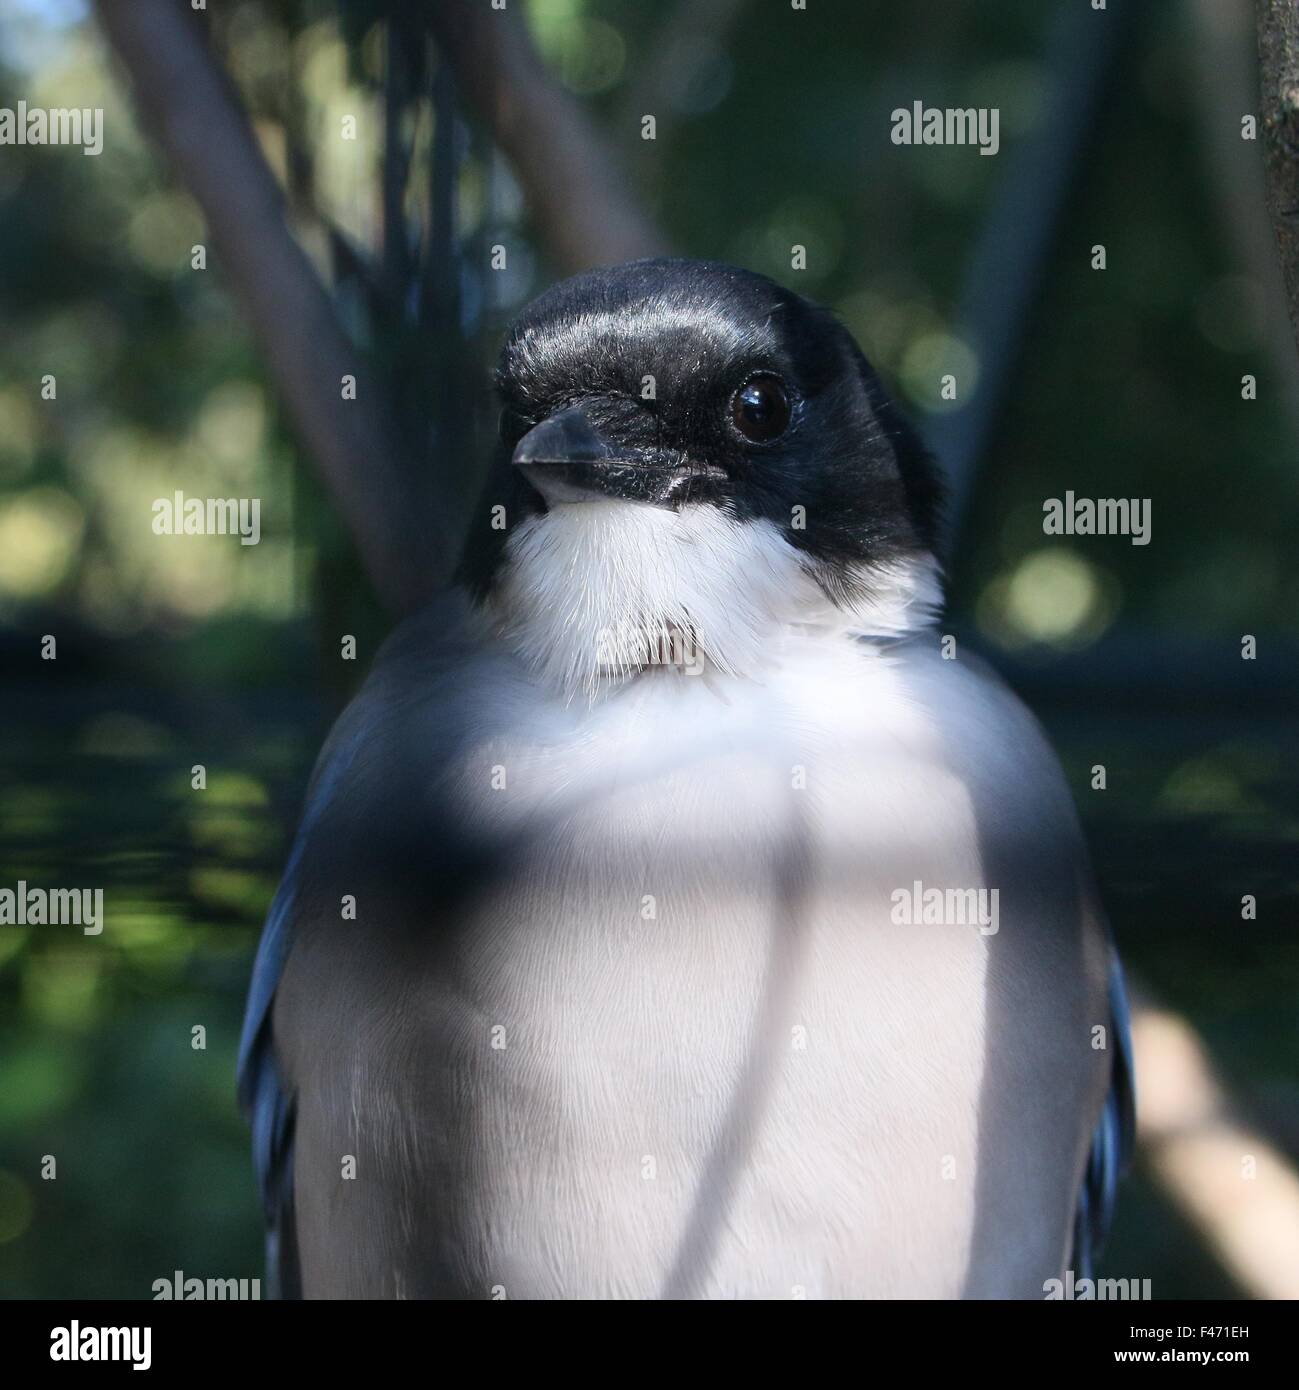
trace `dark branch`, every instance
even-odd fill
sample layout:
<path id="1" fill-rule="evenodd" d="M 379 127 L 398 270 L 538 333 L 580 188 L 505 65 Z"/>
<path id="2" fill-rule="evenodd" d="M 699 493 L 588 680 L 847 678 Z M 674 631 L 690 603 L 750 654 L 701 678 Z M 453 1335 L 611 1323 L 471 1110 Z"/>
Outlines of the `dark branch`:
<path id="1" fill-rule="evenodd" d="M 1299 348 L 1299 9 L 1292 0 L 1257 0 L 1258 39 L 1261 71 L 1262 125 L 1264 136 L 1268 203 L 1286 287 L 1287 306 L 1292 329 Z"/>
<path id="2" fill-rule="evenodd" d="M 435 0 L 428 9 L 434 36 L 454 67 L 465 101 L 491 132 L 519 179 L 542 241 L 557 269 L 565 274 L 593 266 L 665 253 L 666 242 L 640 209 L 638 197 L 603 140 L 575 99 L 562 89 L 547 72 L 516 13 L 517 5 L 496 11 L 483 0 Z"/>
<path id="3" fill-rule="evenodd" d="M 203 210 L 212 246 L 254 331 L 297 432 L 352 535 L 364 567 L 382 601 L 395 612 L 410 611 L 446 577 L 456 557 L 448 539 L 412 499 L 422 495 L 379 381 L 366 374 L 361 354 L 343 334 L 326 289 L 287 225 L 284 195 L 265 160 L 234 89 L 184 0 L 96 0 L 101 24 L 130 75 L 143 121 Z M 357 400 L 343 400 L 340 385 L 345 374 L 357 377 Z"/>

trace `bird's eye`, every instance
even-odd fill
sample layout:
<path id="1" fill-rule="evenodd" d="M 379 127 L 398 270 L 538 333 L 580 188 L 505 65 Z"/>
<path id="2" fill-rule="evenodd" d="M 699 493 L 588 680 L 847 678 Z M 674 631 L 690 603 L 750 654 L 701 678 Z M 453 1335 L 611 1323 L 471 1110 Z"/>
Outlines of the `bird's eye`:
<path id="1" fill-rule="evenodd" d="M 763 374 L 751 378 L 735 392 L 730 403 L 731 420 L 736 430 L 746 439 L 755 443 L 767 442 L 780 436 L 788 426 L 791 414 L 789 398 L 780 379 L 772 374 Z"/>

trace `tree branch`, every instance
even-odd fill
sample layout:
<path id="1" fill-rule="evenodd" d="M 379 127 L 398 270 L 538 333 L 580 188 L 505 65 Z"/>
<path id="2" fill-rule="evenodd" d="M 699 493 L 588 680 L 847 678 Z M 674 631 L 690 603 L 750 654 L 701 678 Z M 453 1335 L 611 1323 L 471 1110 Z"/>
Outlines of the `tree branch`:
<path id="1" fill-rule="evenodd" d="M 517 4 L 500 11 L 472 0 L 433 0 L 428 12 L 434 37 L 454 66 L 464 99 L 488 128 L 513 167 L 551 259 L 561 273 L 664 253 L 667 242 L 642 212 L 636 194 L 606 144 L 574 98 L 556 84 L 546 70 L 516 12 Z"/>
<path id="2" fill-rule="evenodd" d="M 1299 348 L 1299 9 L 1292 0 L 1257 0 L 1257 19 L 1268 204 L 1285 280 L 1288 316 Z"/>
<path id="3" fill-rule="evenodd" d="M 408 457 L 379 382 L 364 373 L 362 355 L 344 336 L 325 287 L 288 227 L 284 196 L 260 149 L 234 88 L 205 41 L 199 23 L 180 0 L 96 0 L 100 23 L 130 75 L 142 120 L 204 212 L 212 246 L 252 327 L 293 424 L 354 539 L 364 567 L 382 601 L 395 612 L 410 611 L 447 577 L 456 555 L 448 537 L 424 507 L 415 463 Z M 357 377 L 357 399 L 345 402 L 340 391 L 344 374 Z"/>
<path id="4" fill-rule="evenodd" d="M 1290 321 L 1276 310 L 1288 297 L 1268 212 L 1264 162 L 1242 155 L 1240 116 L 1255 110 L 1258 100 L 1253 5 L 1247 0 L 1192 0 L 1185 8 L 1190 23 L 1189 66 L 1206 172 L 1216 186 L 1215 210 L 1241 270 L 1258 284 L 1267 306 L 1263 327 L 1263 343 L 1277 368 L 1277 383 L 1293 427 L 1299 434 L 1299 371 L 1295 371 L 1295 340 Z"/>

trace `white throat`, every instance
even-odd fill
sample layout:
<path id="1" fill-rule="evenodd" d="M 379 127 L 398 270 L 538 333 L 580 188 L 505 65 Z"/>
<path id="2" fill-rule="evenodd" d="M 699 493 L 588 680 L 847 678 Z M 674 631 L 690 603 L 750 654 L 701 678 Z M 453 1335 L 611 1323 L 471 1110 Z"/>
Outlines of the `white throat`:
<path id="1" fill-rule="evenodd" d="M 712 668 L 730 676 L 758 677 L 772 662 L 784 636 L 793 628 L 857 637 L 898 638 L 931 622 L 942 600 L 937 562 L 928 554 L 858 572 L 865 597 L 848 608 L 833 604 L 809 573 L 804 559 L 768 520 L 738 522 L 712 505 L 689 506 L 678 511 L 633 502 L 601 501 L 557 505 L 520 525 L 507 541 L 501 576 L 489 604 L 489 614 L 500 636 L 519 654 L 538 680 L 568 701 L 581 694 L 590 699 L 650 668 L 664 667 L 690 675 Z"/>

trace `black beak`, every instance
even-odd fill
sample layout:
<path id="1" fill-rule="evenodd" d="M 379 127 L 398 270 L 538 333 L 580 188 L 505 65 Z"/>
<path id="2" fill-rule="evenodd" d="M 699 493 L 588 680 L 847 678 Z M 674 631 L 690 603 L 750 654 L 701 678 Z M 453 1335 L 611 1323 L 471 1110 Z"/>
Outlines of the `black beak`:
<path id="1" fill-rule="evenodd" d="M 580 407 L 573 406 L 556 413 L 531 429 L 517 444 L 511 459 L 548 504 L 616 499 L 652 502 L 663 500 L 672 476 L 672 468 L 642 456 L 615 450 L 598 434 Z"/>

